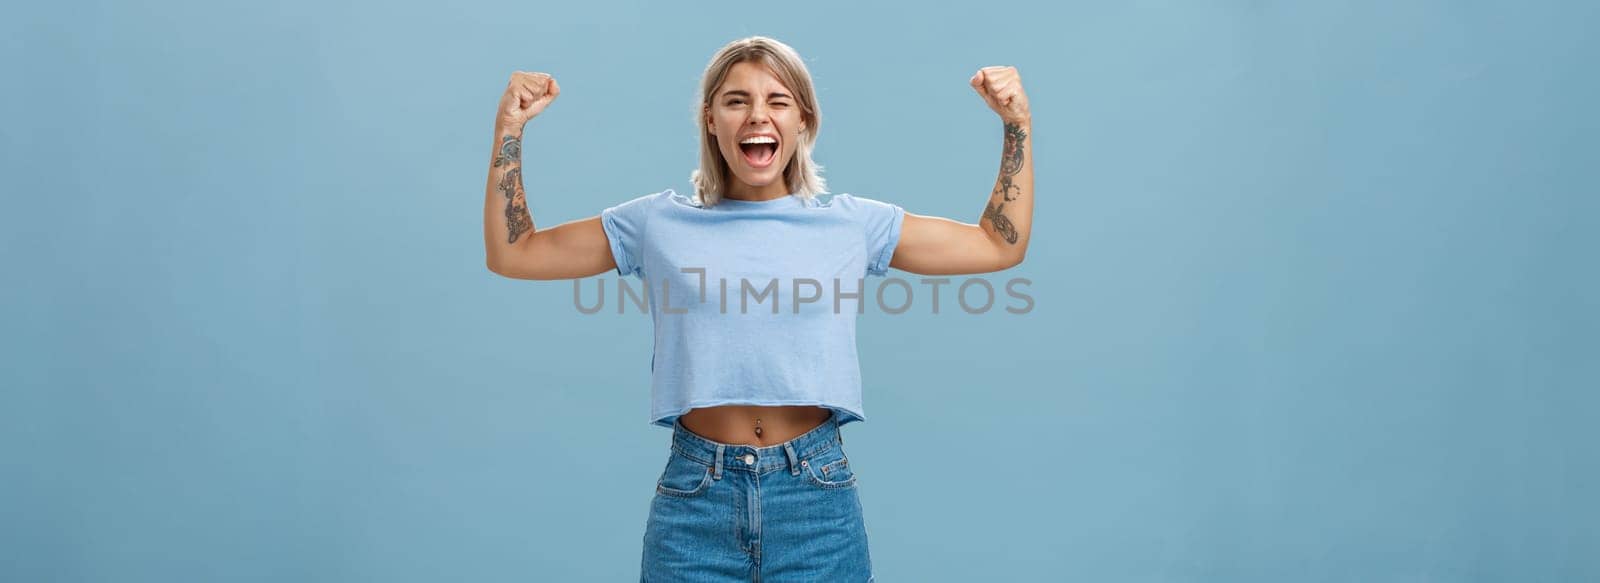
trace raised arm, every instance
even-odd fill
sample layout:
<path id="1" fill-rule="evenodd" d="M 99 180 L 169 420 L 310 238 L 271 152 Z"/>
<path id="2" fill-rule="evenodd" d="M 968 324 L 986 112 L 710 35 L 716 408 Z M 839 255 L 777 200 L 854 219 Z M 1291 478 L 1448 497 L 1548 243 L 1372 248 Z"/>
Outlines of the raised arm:
<path id="1" fill-rule="evenodd" d="M 1001 118 L 1004 140 L 999 171 L 994 187 L 977 224 L 963 223 L 946 218 L 905 213 L 900 238 L 890 262 L 891 267 L 918 274 L 937 275 L 983 273 L 1002 270 L 1017 265 L 1024 259 L 1031 229 L 1034 190 L 1033 186 L 1031 113 L 1015 67 L 984 67 L 972 78 L 971 85 Z"/>
<path id="2" fill-rule="evenodd" d="M 559 87 L 549 74 L 515 72 L 501 99 L 495 125 L 494 144 L 490 162 L 484 214 L 484 230 L 487 268 L 492 272 L 509 278 L 543 280 L 580 278 L 599 274 L 616 267 L 598 215 L 540 230 L 536 229 L 526 202 L 522 179 L 521 144 L 526 124 L 559 95 Z"/>

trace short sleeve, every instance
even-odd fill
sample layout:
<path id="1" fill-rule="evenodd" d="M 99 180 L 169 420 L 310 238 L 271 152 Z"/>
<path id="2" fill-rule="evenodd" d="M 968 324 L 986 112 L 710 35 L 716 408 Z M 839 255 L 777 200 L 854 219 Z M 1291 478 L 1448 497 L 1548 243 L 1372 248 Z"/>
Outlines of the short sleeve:
<path id="1" fill-rule="evenodd" d="M 610 248 L 620 276 L 634 275 L 642 276 L 642 259 L 641 248 L 645 227 L 650 215 L 649 211 L 661 194 L 657 193 L 638 197 L 605 209 L 600 212 L 602 226 L 609 242 Z"/>
<path id="2" fill-rule="evenodd" d="M 862 197 L 850 196 L 855 203 L 854 207 L 863 225 L 867 247 L 867 274 L 881 276 L 886 274 L 900 236 L 904 213 L 904 209 L 897 204 Z"/>

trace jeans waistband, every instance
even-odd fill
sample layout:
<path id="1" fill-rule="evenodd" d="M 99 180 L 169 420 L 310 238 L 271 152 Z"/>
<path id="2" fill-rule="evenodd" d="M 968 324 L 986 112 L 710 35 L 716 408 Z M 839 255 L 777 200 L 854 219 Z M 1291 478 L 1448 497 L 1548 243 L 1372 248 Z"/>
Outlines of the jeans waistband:
<path id="1" fill-rule="evenodd" d="M 798 475 L 800 461 L 843 444 L 838 424 L 838 411 L 833 411 L 828 419 L 815 428 L 788 441 L 770 446 L 760 447 L 742 444 L 727 444 L 711 440 L 694 433 L 683 426 L 681 419 L 675 420 L 672 440 L 674 451 L 696 461 L 714 467 L 713 476 L 720 480 L 723 469 L 738 469 L 763 473 L 775 469 L 787 469 Z"/>

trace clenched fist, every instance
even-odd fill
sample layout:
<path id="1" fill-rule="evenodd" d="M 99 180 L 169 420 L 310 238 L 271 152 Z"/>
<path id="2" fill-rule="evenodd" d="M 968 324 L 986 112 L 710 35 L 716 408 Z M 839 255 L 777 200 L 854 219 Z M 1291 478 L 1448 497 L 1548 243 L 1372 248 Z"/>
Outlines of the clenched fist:
<path id="1" fill-rule="evenodd" d="M 1029 123 L 1031 118 L 1028 101 L 1020 80 L 1020 76 L 1015 67 L 1009 66 L 991 66 L 982 68 L 970 79 L 970 84 L 979 94 L 990 108 L 1000 115 L 1004 122 Z"/>
<path id="2" fill-rule="evenodd" d="M 516 71 L 512 75 L 507 87 L 500 100 L 496 121 L 497 125 L 507 128 L 520 128 L 546 108 L 560 93 L 559 85 L 548 73 Z"/>

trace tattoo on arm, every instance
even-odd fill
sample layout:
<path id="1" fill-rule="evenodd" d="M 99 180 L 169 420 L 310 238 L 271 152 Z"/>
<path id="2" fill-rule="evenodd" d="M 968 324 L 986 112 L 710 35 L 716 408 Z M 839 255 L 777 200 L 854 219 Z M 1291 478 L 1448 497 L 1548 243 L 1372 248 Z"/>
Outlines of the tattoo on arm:
<path id="1" fill-rule="evenodd" d="M 1015 200 L 1020 193 L 1020 186 L 1013 185 L 1012 177 L 1020 171 L 1023 165 L 1024 155 L 1024 142 L 1028 133 L 1018 124 L 1009 122 L 1004 125 L 1005 137 L 1001 172 L 1002 176 L 1000 185 L 996 189 L 997 193 L 1002 194 L 1005 201 Z M 1013 194 L 1014 188 L 1017 194 Z"/>
<path id="2" fill-rule="evenodd" d="M 504 166 L 519 163 L 521 150 L 520 138 L 510 135 L 502 137 L 502 143 L 500 149 L 495 158 L 493 165 L 498 168 Z"/>
<path id="3" fill-rule="evenodd" d="M 1004 125 L 1005 137 L 1000 180 L 994 194 L 1001 194 L 1003 201 L 997 205 L 991 201 L 986 207 L 982 217 L 991 221 L 995 230 L 1010 244 L 1015 244 L 1019 240 L 1019 235 L 1010 219 L 1002 213 L 1005 202 L 1016 200 L 1020 195 L 1021 187 L 1013 184 L 1013 177 L 1022 169 L 1024 157 L 1024 141 L 1028 134 L 1019 124 L 1009 122 Z"/>
<path id="4" fill-rule="evenodd" d="M 498 189 L 507 199 L 507 204 L 504 212 L 508 228 L 508 243 L 515 243 L 521 235 L 532 229 L 531 219 L 525 203 L 525 195 L 521 180 L 520 157 L 520 138 L 508 135 L 503 137 L 500 150 L 497 154 L 494 163 L 495 167 L 509 166 L 498 185 Z"/>
<path id="5" fill-rule="evenodd" d="M 1002 214 L 1003 207 L 1005 203 L 1003 202 L 997 205 L 990 201 L 985 210 L 983 217 L 992 221 L 996 231 L 1009 243 L 1014 245 L 1017 241 L 1019 236 L 1014 226 L 1008 218 Z"/>

